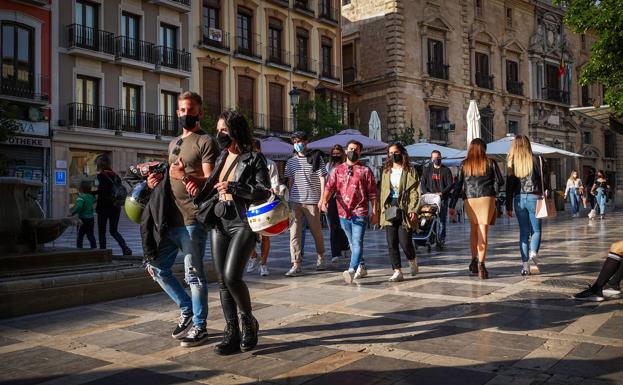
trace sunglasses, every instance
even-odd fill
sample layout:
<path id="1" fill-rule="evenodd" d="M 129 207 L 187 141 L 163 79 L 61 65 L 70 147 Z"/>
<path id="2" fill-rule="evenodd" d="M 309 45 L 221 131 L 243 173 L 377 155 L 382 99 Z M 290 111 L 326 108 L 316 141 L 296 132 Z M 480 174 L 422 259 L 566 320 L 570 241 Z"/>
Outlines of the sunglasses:
<path id="1" fill-rule="evenodd" d="M 348 165 L 348 174 L 347 174 L 349 177 L 353 175 L 353 167 L 352 165 Z"/>
<path id="2" fill-rule="evenodd" d="M 172 151 L 172 153 L 174 156 L 178 156 L 180 154 L 181 150 L 181 146 L 183 142 L 183 139 L 179 139 L 176 143 L 176 145 Z"/>

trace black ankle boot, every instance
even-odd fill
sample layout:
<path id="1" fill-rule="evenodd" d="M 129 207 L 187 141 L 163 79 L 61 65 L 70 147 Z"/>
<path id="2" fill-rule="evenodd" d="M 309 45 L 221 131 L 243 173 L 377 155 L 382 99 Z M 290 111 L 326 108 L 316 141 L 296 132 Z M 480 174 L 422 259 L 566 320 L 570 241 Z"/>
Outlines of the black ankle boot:
<path id="1" fill-rule="evenodd" d="M 237 321 L 235 322 L 227 322 L 224 330 L 224 334 L 223 339 L 220 343 L 215 346 L 214 350 L 216 354 L 221 355 L 229 355 L 240 351 L 240 344 L 241 338 L 240 333 L 240 329 Z"/>
<path id="2" fill-rule="evenodd" d="M 469 268 L 470 273 L 474 274 L 478 274 L 478 260 L 475 258 L 473 258 L 470 263 Z"/>
<path id="3" fill-rule="evenodd" d="M 240 349 L 243 353 L 252 349 L 257 345 L 258 339 L 258 335 L 259 325 L 257 320 L 251 315 L 240 314 L 242 334 Z"/>

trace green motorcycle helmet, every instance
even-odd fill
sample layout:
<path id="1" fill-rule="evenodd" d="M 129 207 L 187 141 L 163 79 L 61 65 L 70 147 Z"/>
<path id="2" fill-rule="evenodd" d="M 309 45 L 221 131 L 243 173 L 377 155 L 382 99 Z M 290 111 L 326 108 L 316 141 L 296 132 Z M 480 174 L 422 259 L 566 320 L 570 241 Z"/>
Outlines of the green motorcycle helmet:
<path id="1" fill-rule="evenodd" d="M 149 200 L 149 197 L 151 192 L 147 185 L 147 181 L 144 181 L 139 183 L 134 187 L 132 191 L 126 198 L 124 206 L 124 210 L 128 218 L 133 222 L 137 224 L 140 224 L 143 211 L 145 207 Z"/>

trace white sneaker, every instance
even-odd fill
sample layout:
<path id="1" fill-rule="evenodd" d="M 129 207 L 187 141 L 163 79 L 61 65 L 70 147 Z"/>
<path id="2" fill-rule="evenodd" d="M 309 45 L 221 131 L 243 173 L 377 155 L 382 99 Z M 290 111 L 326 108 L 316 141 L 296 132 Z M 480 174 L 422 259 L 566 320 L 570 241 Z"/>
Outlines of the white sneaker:
<path id="1" fill-rule="evenodd" d="M 268 265 L 260 265 L 260 276 L 269 276 L 270 274 L 270 272 L 267 266 Z"/>
<path id="2" fill-rule="evenodd" d="M 521 275 L 524 276 L 530 275 L 530 271 L 529 262 L 522 262 L 522 266 Z"/>
<path id="3" fill-rule="evenodd" d="M 538 256 L 536 252 L 530 251 L 529 256 L 529 261 L 533 263 L 531 264 L 530 269 L 530 273 L 533 274 L 540 274 L 540 270 L 538 260 Z"/>
<path id="4" fill-rule="evenodd" d="M 401 271 L 395 271 L 393 275 L 389 278 L 389 282 L 399 282 L 404 281 L 404 277 Z"/>
<path id="5" fill-rule="evenodd" d="M 349 270 L 347 270 L 343 272 L 343 277 L 345 281 L 347 284 L 351 284 L 353 280 L 355 273 Z"/>
<path id="6" fill-rule="evenodd" d="M 366 265 L 359 265 L 355 273 L 354 278 L 355 279 L 365 278 L 368 274 L 367 269 L 365 266 Z"/>
<path id="7" fill-rule="evenodd" d="M 250 273 L 256 270 L 258 265 L 258 263 L 257 258 L 251 258 L 248 263 L 247 266 L 246 272 L 249 273 Z"/>
<path id="8" fill-rule="evenodd" d="M 417 261 L 417 259 L 413 259 L 415 260 L 409 261 L 410 269 L 411 276 L 416 276 L 419 271 L 419 267 Z"/>
<path id="9" fill-rule="evenodd" d="M 301 268 L 293 266 L 289 271 L 285 273 L 285 276 L 290 277 L 295 277 L 304 275 L 304 274 Z"/>
<path id="10" fill-rule="evenodd" d="M 339 257 L 332 257 L 331 262 L 333 264 L 339 264 Z"/>
<path id="11" fill-rule="evenodd" d="M 327 269 L 326 264 L 323 257 L 319 256 L 317 257 L 316 270 L 318 271 L 322 271 Z"/>

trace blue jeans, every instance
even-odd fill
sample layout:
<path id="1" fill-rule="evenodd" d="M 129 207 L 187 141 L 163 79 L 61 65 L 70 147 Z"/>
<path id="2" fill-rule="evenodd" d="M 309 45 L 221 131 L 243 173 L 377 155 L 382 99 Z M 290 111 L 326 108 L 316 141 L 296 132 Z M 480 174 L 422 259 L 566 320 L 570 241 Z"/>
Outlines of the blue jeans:
<path id="1" fill-rule="evenodd" d="M 153 278 L 179 307 L 182 313 L 186 315 L 193 313 L 193 324 L 198 327 L 205 328 L 208 311 L 207 298 L 207 280 L 203 263 L 207 234 L 203 224 L 196 224 L 180 227 L 173 227 L 169 229 L 159 246 L 158 258 L 148 264 L 148 270 Z M 171 269 L 176 259 L 179 249 L 184 253 L 184 262 L 185 280 L 190 287 L 191 295 L 190 297 L 180 282 L 173 274 Z"/>
<path id="2" fill-rule="evenodd" d="M 605 209 L 607 198 L 606 192 L 604 188 L 597 188 L 596 191 L 597 192 L 596 197 L 597 204 L 599 205 L 599 214 L 601 215 L 605 215 Z"/>
<path id="3" fill-rule="evenodd" d="M 521 257 L 523 262 L 528 262 L 529 258 L 529 250 L 538 253 L 540 247 L 541 237 L 541 219 L 536 219 L 536 207 L 539 196 L 534 194 L 528 194 L 522 193 L 514 196 L 514 210 L 519 224 L 520 232 L 520 249 Z M 528 250 L 528 242 L 530 239 L 530 247 Z"/>
<path id="4" fill-rule="evenodd" d="M 363 239 L 367 225 L 367 217 L 361 216 L 354 216 L 349 219 L 344 218 L 340 218 L 340 224 L 348 239 L 351 251 L 351 259 L 349 268 L 350 272 L 356 270 L 360 265 L 364 265 L 363 252 Z"/>
<path id="5" fill-rule="evenodd" d="M 575 188 L 571 188 L 568 195 L 570 200 L 571 205 L 573 214 L 577 214 L 579 211 L 579 202 L 580 202 L 578 194 Z"/>
<path id="6" fill-rule="evenodd" d="M 439 221 L 441 230 L 440 233 L 439 237 L 441 241 L 445 241 L 446 235 L 447 222 L 448 208 L 448 201 L 449 200 L 445 199 L 441 201 L 441 205 L 439 215 Z"/>

